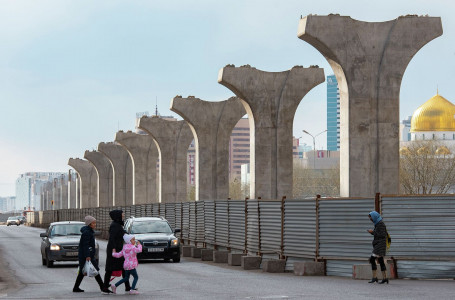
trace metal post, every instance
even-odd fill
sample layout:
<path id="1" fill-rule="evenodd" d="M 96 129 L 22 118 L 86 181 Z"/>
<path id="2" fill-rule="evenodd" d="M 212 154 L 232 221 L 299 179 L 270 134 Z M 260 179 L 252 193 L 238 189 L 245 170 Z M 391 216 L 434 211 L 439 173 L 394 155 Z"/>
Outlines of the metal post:
<path id="1" fill-rule="evenodd" d="M 261 197 L 258 197 L 257 202 L 257 208 L 258 232 L 258 250 L 257 255 L 260 256 L 261 256 L 261 226 L 260 209 L 260 203 Z"/>
<path id="2" fill-rule="evenodd" d="M 285 202 L 286 196 L 283 196 L 281 200 L 281 236 L 280 255 L 280 259 L 283 259 L 284 257 L 284 230 L 285 212 L 284 207 L 285 209 Z"/>
<path id="3" fill-rule="evenodd" d="M 379 214 L 383 213 L 381 212 L 380 199 L 380 193 L 376 193 L 375 196 L 375 212 L 376 210 Z"/>
<path id="4" fill-rule="evenodd" d="M 316 196 L 315 205 L 316 224 L 315 249 L 315 261 L 317 261 L 319 257 L 319 201 L 321 197 L 322 196 L 318 195 Z"/>
<path id="5" fill-rule="evenodd" d="M 249 198 L 247 197 L 245 198 L 244 215 L 245 231 L 244 236 L 244 253 L 247 254 L 248 252 L 247 248 L 248 244 L 247 242 L 248 240 L 247 236 L 248 232 L 248 209 L 247 202 Z"/>
<path id="6" fill-rule="evenodd" d="M 315 145 L 315 138 L 319 135 L 325 132 L 327 132 L 327 129 L 319 133 L 314 136 L 312 134 L 305 130 L 303 130 L 303 133 L 305 133 L 309 135 L 313 138 L 313 171 L 315 168 L 315 157 L 316 159 L 315 150 L 316 152 Z"/>

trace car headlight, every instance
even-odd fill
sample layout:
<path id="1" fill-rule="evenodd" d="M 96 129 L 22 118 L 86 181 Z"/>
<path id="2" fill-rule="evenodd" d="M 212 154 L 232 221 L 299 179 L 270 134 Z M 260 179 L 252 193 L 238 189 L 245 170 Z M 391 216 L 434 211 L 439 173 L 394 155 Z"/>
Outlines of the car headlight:
<path id="1" fill-rule="evenodd" d="M 57 244 L 51 244 L 50 249 L 51 250 L 56 251 L 60 250 L 60 246 Z"/>
<path id="2" fill-rule="evenodd" d="M 179 240 L 177 239 L 172 239 L 171 242 L 171 246 L 177 246 L 179 244 Z"/>

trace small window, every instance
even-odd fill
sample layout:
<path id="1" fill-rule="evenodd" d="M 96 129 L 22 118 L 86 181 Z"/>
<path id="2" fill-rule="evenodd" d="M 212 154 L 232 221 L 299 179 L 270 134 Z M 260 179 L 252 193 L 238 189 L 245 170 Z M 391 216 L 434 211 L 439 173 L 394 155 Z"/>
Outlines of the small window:
<path id="1" fill-rule="evenodd" d="M 435 134 L 432 134 L 432 139 L 435 140 Z"/>
<path id="2" fill-rule="evenodd" d="M 443 135 L 443 140 L 447 139 L 446 138 L 446 135 L 444 133 Z"/>
<path id="3" fill-rule="evenodd" d="M 425 134 L 422 135 L 422 140 L 425 140 Z"/>

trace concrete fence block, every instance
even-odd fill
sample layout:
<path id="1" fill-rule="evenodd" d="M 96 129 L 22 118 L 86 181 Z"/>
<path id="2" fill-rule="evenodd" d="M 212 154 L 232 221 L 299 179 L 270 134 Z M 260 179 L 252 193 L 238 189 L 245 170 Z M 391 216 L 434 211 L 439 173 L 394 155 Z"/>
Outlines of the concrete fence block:
<path id="1" fill-rule="evenodd" d="M 204 261 L 213 261 L 213 254 L 214 250 L 212 249 L 201 249 L 201 260 Z"/>
<path id="2" fill-rule="evenodd" d="M 216 263 L 227 263 L 228 261 L 228 256 L 229 252 L 226 250 L 215 250 L 217 251 L 213 251 L 213 261 Z"/>
<path id="3" fill-rule="evenodd" d="M 369 264 L 361 264 L 357 265 L 353 265 L 352 272 L 352 279 L 356 279 L 367 280 L 372 278 L 372 274 L 371 265 Z M 396 272 L 394 267 L 392 263 L 388 263 L 386 264 L 387 270 L 387 275 L 389 279 L 395 279 L 396 277 Z M 379 280 L 382 280 L 382 273 L 380 269 L 380 266 L 378 264 L 377 276 Z"/>
<path id="4" fill-rule="evenodd" d="M 228 265 L 233 266 L 241 266 L 241 257 L 245 255 L 246 254 L 240 253 L 229 253 L 228 256 Z"/>
<path id="5" fill-rule="evenodd" d="M 281 273 L 285 272 L 286 259 L 270 259 L 265 261 L 262 264 L 262 269 L 264 272 L 275 273 Z"/>
<path id="6" fill-rule="evenodd" d="M 191 250 L 191 257 L 194 258 L 201 258 L 201 251 L 203 248 L 192 247 Z"/>
<path id="7" fill-rule="evenodd" d="M 182 246 L 182 256 L 185 257 L 192 257 L 192 248 L 194 248 L 194 246 Z"/>
<path id="8" fill-rule="evenodd" d="M 259 269 L 260 267 L 261 262 L 262 258 L 261 256 L 241 256 L 241 266 L 244 270 L 248 270 Z"/>
<path id="9" fill-rule="evenodd" d="M 323 276 L 324 274 L 324 262 L 314 262 L 308 261 L 310 262 L 294 262 L 294 275 L 301 276 Z"/>

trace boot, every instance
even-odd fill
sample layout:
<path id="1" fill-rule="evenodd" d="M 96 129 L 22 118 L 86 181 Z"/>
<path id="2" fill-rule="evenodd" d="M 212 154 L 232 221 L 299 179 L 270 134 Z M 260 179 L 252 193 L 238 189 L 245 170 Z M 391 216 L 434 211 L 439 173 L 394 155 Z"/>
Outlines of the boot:
<path id="1" fill-rule="evenodd" d="M 82 273 L 81 273 L 77 276 L 75 284 L 73 288 L 73 292 L 83 292 L 85 291 L 79 288 L 79 287 L 84 277 Z"/>
<path id="2" fill-rule="evenodd" d="M 387 271 L 382 271 L 382 276 L 383 278 L 381 282 L 379 282 L 379 284 L 383 284 L 385 283 L 389 284 L 389 281 L 387 277 Z"/>
<path id="3" fill-rule="evenodd" d="M 370 283 L 378 282 L 377 274 L 377 270 L 372 270 L 372 277 L 371 281 L 367 282 Z"/>

